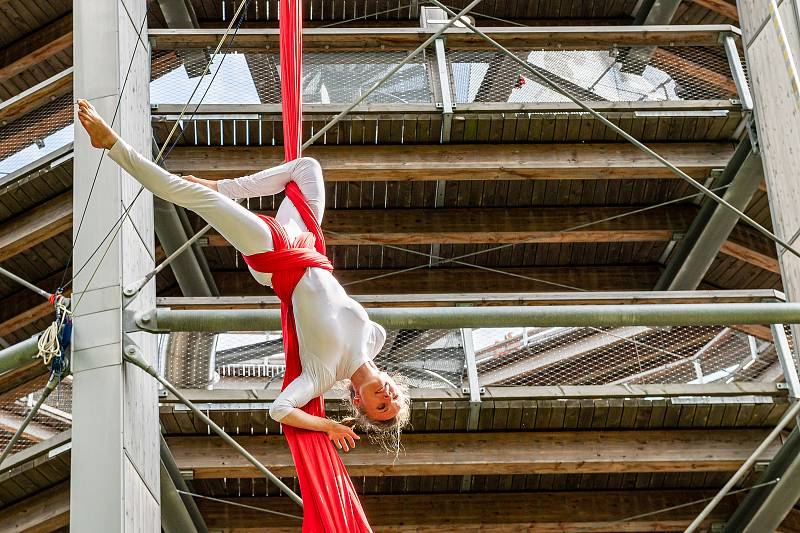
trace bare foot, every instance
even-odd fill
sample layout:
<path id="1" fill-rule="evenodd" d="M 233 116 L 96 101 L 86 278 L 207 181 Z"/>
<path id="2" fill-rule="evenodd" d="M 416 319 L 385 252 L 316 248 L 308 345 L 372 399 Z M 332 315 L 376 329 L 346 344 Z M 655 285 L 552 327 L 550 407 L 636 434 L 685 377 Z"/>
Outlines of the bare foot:
<path id="1" fill-rule="evenodd" d="M 99 115 L 93 105 L 84 99 L 78 99 L 78 117 L 82 125 L 89 135 L 93 147 L 100 148 L 111 149 L 118 139 L 118 136 Z"/>

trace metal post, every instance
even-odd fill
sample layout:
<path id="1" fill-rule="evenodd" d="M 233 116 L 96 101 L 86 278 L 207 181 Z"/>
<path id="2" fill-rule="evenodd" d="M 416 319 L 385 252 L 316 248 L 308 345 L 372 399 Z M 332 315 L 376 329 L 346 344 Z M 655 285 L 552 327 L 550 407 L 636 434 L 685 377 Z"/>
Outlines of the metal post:
<path id="1" fill-rule="evenodd" d="M 51 294 L 45 291 L 7 270 L 1 267 L 0 268 L 0 274 L 5 276 L 28 289 L 40 295 L 46 299 L 50 299 Z"/>
<path id="2" fill-rule="evenodd" d="M 759 533 L 776 531 L 786 516 L 791 510 L 800 497 L 800 455 L 796 455 L 786 469 L 778 482 L 752 517 L 749 523 L 742 533 Z"/>
<path id="3" fill-rule="evenodd" d="M 726 522 L 723 533 L 741 533 L 775 487 L 774 483 L 782 478 L 787 469 L 797 456 L 800 449 L 800 430 L 796 427 L 791 432 L 773 458 L 758 478 L 757 487 L 751 489 L 738 505 L 736 509 Z"/>
<path id="4" fill-rule="evenodd" d="M 734 83 L 735 83 L 743 111 L 753 111 L 753 101 L 748 82 L 743 68 L 734 36 L 730 34 L 726 34 L 723 38 L 723 44 L 725 49 Z"/>
<path id="5" fill-rule="evenodd" d="M 179 494 L 183 505 L 188 512 L 194 527 L 198 533 L 209 533 L 208 529 L 196 503 L 192 497 L 181 494 L 181 492 L 189 492 L 189 489 L 178 468 L 166 442 L 162 435 L 160 441 L 160 454 L 162 466 L 162 477 L 165 473 L 171 480 L 173 489 Z"/>
<path id="6" fill-rule="evenodd" d="M 439 38 L 434 42 L 435 54 L 435 67 L 429 63 L 434 92 L 438 98 L 437 105 L 441 106 L 442 114 L 442 125 L 440 133 L 440 143 L 450 143 L 453 117 L 452 87 L 450 74 L 446 63 L 445 38 Z M 441 10 L 426 6 L 421 13 L 421 24 L 423 28 L 443 24 L 447 19 L 446 14 Z M 437 179 L 435 192 L 434 207 L 438 208 L 444 206 L 444 196 L 446 181 Z M 440 243 L 431 243 L 430 248 L 430 254 L 429 265 L 433 267 L 439 264 Z M 432 18 L 434 14 L 442 14 L 442 20 Z"/>
<path id="7" fill-rule="evenodd" d="M 123 363 L 122 288 L 153 269 L 154 241 L 152 196 L 145 192 L 133 203 L 141 186 L 101 152 L 91 146 L 86 132 L 76 123 L 74 149 L 73 219 L 78 221 L 86 208 L 91 215 L 75 238 L 72 264 L 86 266 L 73 278 L 73 298 L 82 302 L 73 309 L 73 410 L 70 507 L 70 528 L 72 532 L 135 533 L 157 533 L 160 529 L 159 437 L 157 384 L 139 372 L 130 372 Z M 74 51 L 74 94 L 92 102 L 101 116 L 110 117 L 116 112 L 115 131 L 141 154 L 151 150 L 151 128 L 148 107 L 150 72 L 150 52 L 146 38 L 141 41 L 139 31 L 146 33 L 146 0 L 73 0 Z M 151 284 L 129 308 L 144 309 L 155 306 L 155 290 Z M 149 354 L 156 354 L 155 337 L 138 333 L 130 334 Z M 108 230 L 116 226 L 119 232 L 108 238 L 102 255 L 94 252 Z"/>
<path id="8" fill-rule="evenodd" d="M 441 141 L 445 143 L 449 142 L 451 131 L 453 115 L 453 105 L 451 93 L 451 86 L 449 73 L 447 67 L 444 41 L 443 37 L 435 40 L 435 45 L 437 72 L 437 76 L 441 93 L 441 101 L 443 117 L 443 121 Z"/>
<path id="9" fill-rule="evenodd" d="M 747 475 L 752 467 L 758 459 L 777 437 L 782 431 L 800 412 L 800 402 L 794 402 L 784 415 L 777 425 L 764 440 L 754 451 L 725 485 L 689 526 L 684 533 L 694 533 L 698 528 L 718 504 L 743 477 Z"/>
<path id="10" fill-rule="evenodd" d="M 771 324 L 771 329 L 777 354 L 782 368 L 789 392 L 790 398 L 796 401 L 800 396 L 800 381 L 797 370 L 792 351 L 790 347 L 785 333 L 783 324 Z"/>
<path id="11" fill-rule="evenodd" d="M 602 115 L 544 76 L 530 64 L 519 58 L 496 41 L 467 21 L 462 19 L 462 24 L 474 32 L 484 40 L 511 58 L 527 71 L 532 73 L 542 84 L 563 95 L 579 107 L 594 117 L 606 126 L 639 149 L 655 159 L 681 178 L 721 205 L 734 212 L 743 220 L 759 232 L 788 250 L 800 259 L 800 251 L 792 247 L 790 243 L 778 237 L 753 219 L 738 209 L 690 176 L 659 154 Z M 433 4 L 443 9 L 452 15 L 454 12 L 437 0 L 430 0 Z"/>
<path id="12" fill-rule="evenodd" d="M 61 378 L 51 375 L 40 397 L 16 431 L 0 456 L 0 466 L 10 454 L 15 444 L 38 412 L 41 406 L 46 400 L 59 383 Z"/>
<path id="13" fill-rule="evenodd" d="M 470 401 L 470 409 L 469 418 L 467 426 L 467 431 L 474 431 L 478 429 L 478 424 L 480 413 L 481 400 L 479 383 L 473 337 L 473 332 L 471 328 L 461 328 L 461 334 L 465 357 L 465 363 L 467 371 Z M 471 488 L 472 476 L 468 474 L 462 477 L 462 491 L 467 491 Z"/>
<path id="14" fill-rule="evenodd" d="M 469 389 L 470 403 L 481 403 L 480 388 L 476 363 L 474 345 L 471 328 L 462 328 L 461 332 L 465 355 Z"/>
<path id="15" fill-rule="evenodd" d="M 0 374 L 12 370 L 19 368 L 34 361 L 38 353 L 38 340 L 41 333 L 30 338 L 0 351 Z"/>
<path id="16" fill-rule="evenodd" d="M 732 324 L 800 323 L 800 303 L 728 303 L 722 304 L 641 304 L 619 305 L 562 305 L 546 306 L 369 308 L 370 317 L 388 329 L 456 329 L 473 327 L 566 327 L 676 326 L 681 325 L 690 326 Z M 168 308 L 160 308 L 133 315 L 128 331 L 147 331 L 157 333 L 175 331 L 199 331 L 216 332 L 265 330 L 270 332 L 280 328 L 280 310 L 256 309 L 173 310 Z"/>
<path id="17" fill-rule="evenodd" d="M 203 423 L 207 425 L 224 441 L 232 447 L 266 477 L 274 483 L 302 508 L 302 499 L 295 493 L 250 453 L 231 437 L 219 426 L 199 409 L 168 381 L 160 376 L 151 364 L 142 359 L 136 346 L 131 344 L 126 347 L 123 357 L 126 361 L 140 368 L 155 379 L 180 401 L 190 409 Z"/>
<path id="18" fill-rule="evenodd" d="M 161 528 L 164 533 L 199 533 L 182 499 L 182 495 L 178 493 L 175 485 L 173 481 L 162 462 L 160 469 L 161 522 Z"/>

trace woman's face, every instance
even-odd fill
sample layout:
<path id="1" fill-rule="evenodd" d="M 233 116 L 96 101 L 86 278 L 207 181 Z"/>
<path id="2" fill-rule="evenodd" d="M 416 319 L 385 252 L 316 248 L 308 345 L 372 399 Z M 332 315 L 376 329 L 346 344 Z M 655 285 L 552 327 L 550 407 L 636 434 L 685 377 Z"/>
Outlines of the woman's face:
<path id="1" fill-rule="evenodd" d="M 379 421 L 389 420 L 395 417 L 400 410 L 401 404 L 394 379 L 384 372 L 380 372 L 376 378 L 366 381 L 359 387 L 353 400 L 354 405 L 361 408 L 369 418 Z"/>

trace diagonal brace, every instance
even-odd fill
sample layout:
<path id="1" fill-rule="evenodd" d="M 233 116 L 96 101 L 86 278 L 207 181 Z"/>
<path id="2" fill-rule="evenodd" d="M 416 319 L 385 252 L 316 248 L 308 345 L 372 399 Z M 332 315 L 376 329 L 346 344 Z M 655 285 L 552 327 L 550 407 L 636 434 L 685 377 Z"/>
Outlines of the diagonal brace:
<path id="1" fill-rule="evenodd" d="M 199 409 L 168 381 L 159 375 L 155 368 L 141 357 L 140 348 L 135 344 L 129 342 L 123 352 L 123 360 L 138 367 L 154 378 L 180 401 L 190 409 L 202 422 L 206 424 L 221 438 L 270 480 L 274 483 L 302 508 L 303 504 L 301 497 L 294 492 L 258 460 Z"/>

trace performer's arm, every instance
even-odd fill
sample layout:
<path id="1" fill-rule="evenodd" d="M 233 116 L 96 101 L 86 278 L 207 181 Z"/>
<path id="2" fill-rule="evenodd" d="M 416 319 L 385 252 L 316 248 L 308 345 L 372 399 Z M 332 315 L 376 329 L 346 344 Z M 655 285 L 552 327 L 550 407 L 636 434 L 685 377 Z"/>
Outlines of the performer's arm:
<path id="1" fill-rule="evenodd" d="M 233 179 L 226 179 L 212 182 L 218 191 L 229 198 L 248 198 L 274 195 L 284 190 L 287 184 L 292 180 L 296 183 L 309 204 L 319 223 L 321 224 L 325 206 L 325 196 L 324 181 L 321 167 L 314 158 L 303 157 L 293 161 L 246 176 Z M 290 202 L 284 200 L 281 205 L 276 218 L 281 221 L 285 222 L 287 216 L 300 221 L 300 217 Z M 197 180 L 197 182 L 211 186 L 207 180 Z"/>
<path id="2" fill-rule="evenodd" d="M 359 436 L 350 428 L 331 420 L 309 414 L 299 409 L 321 394 L 310 375 L 303 372 L 282 391 L 270 408 L 270 416 L 275 420 L 283 424 L 303 429 L 326 433 L 340 449 L 348 450 L 355 447 L 355 440 L 359 440 Z"/>

